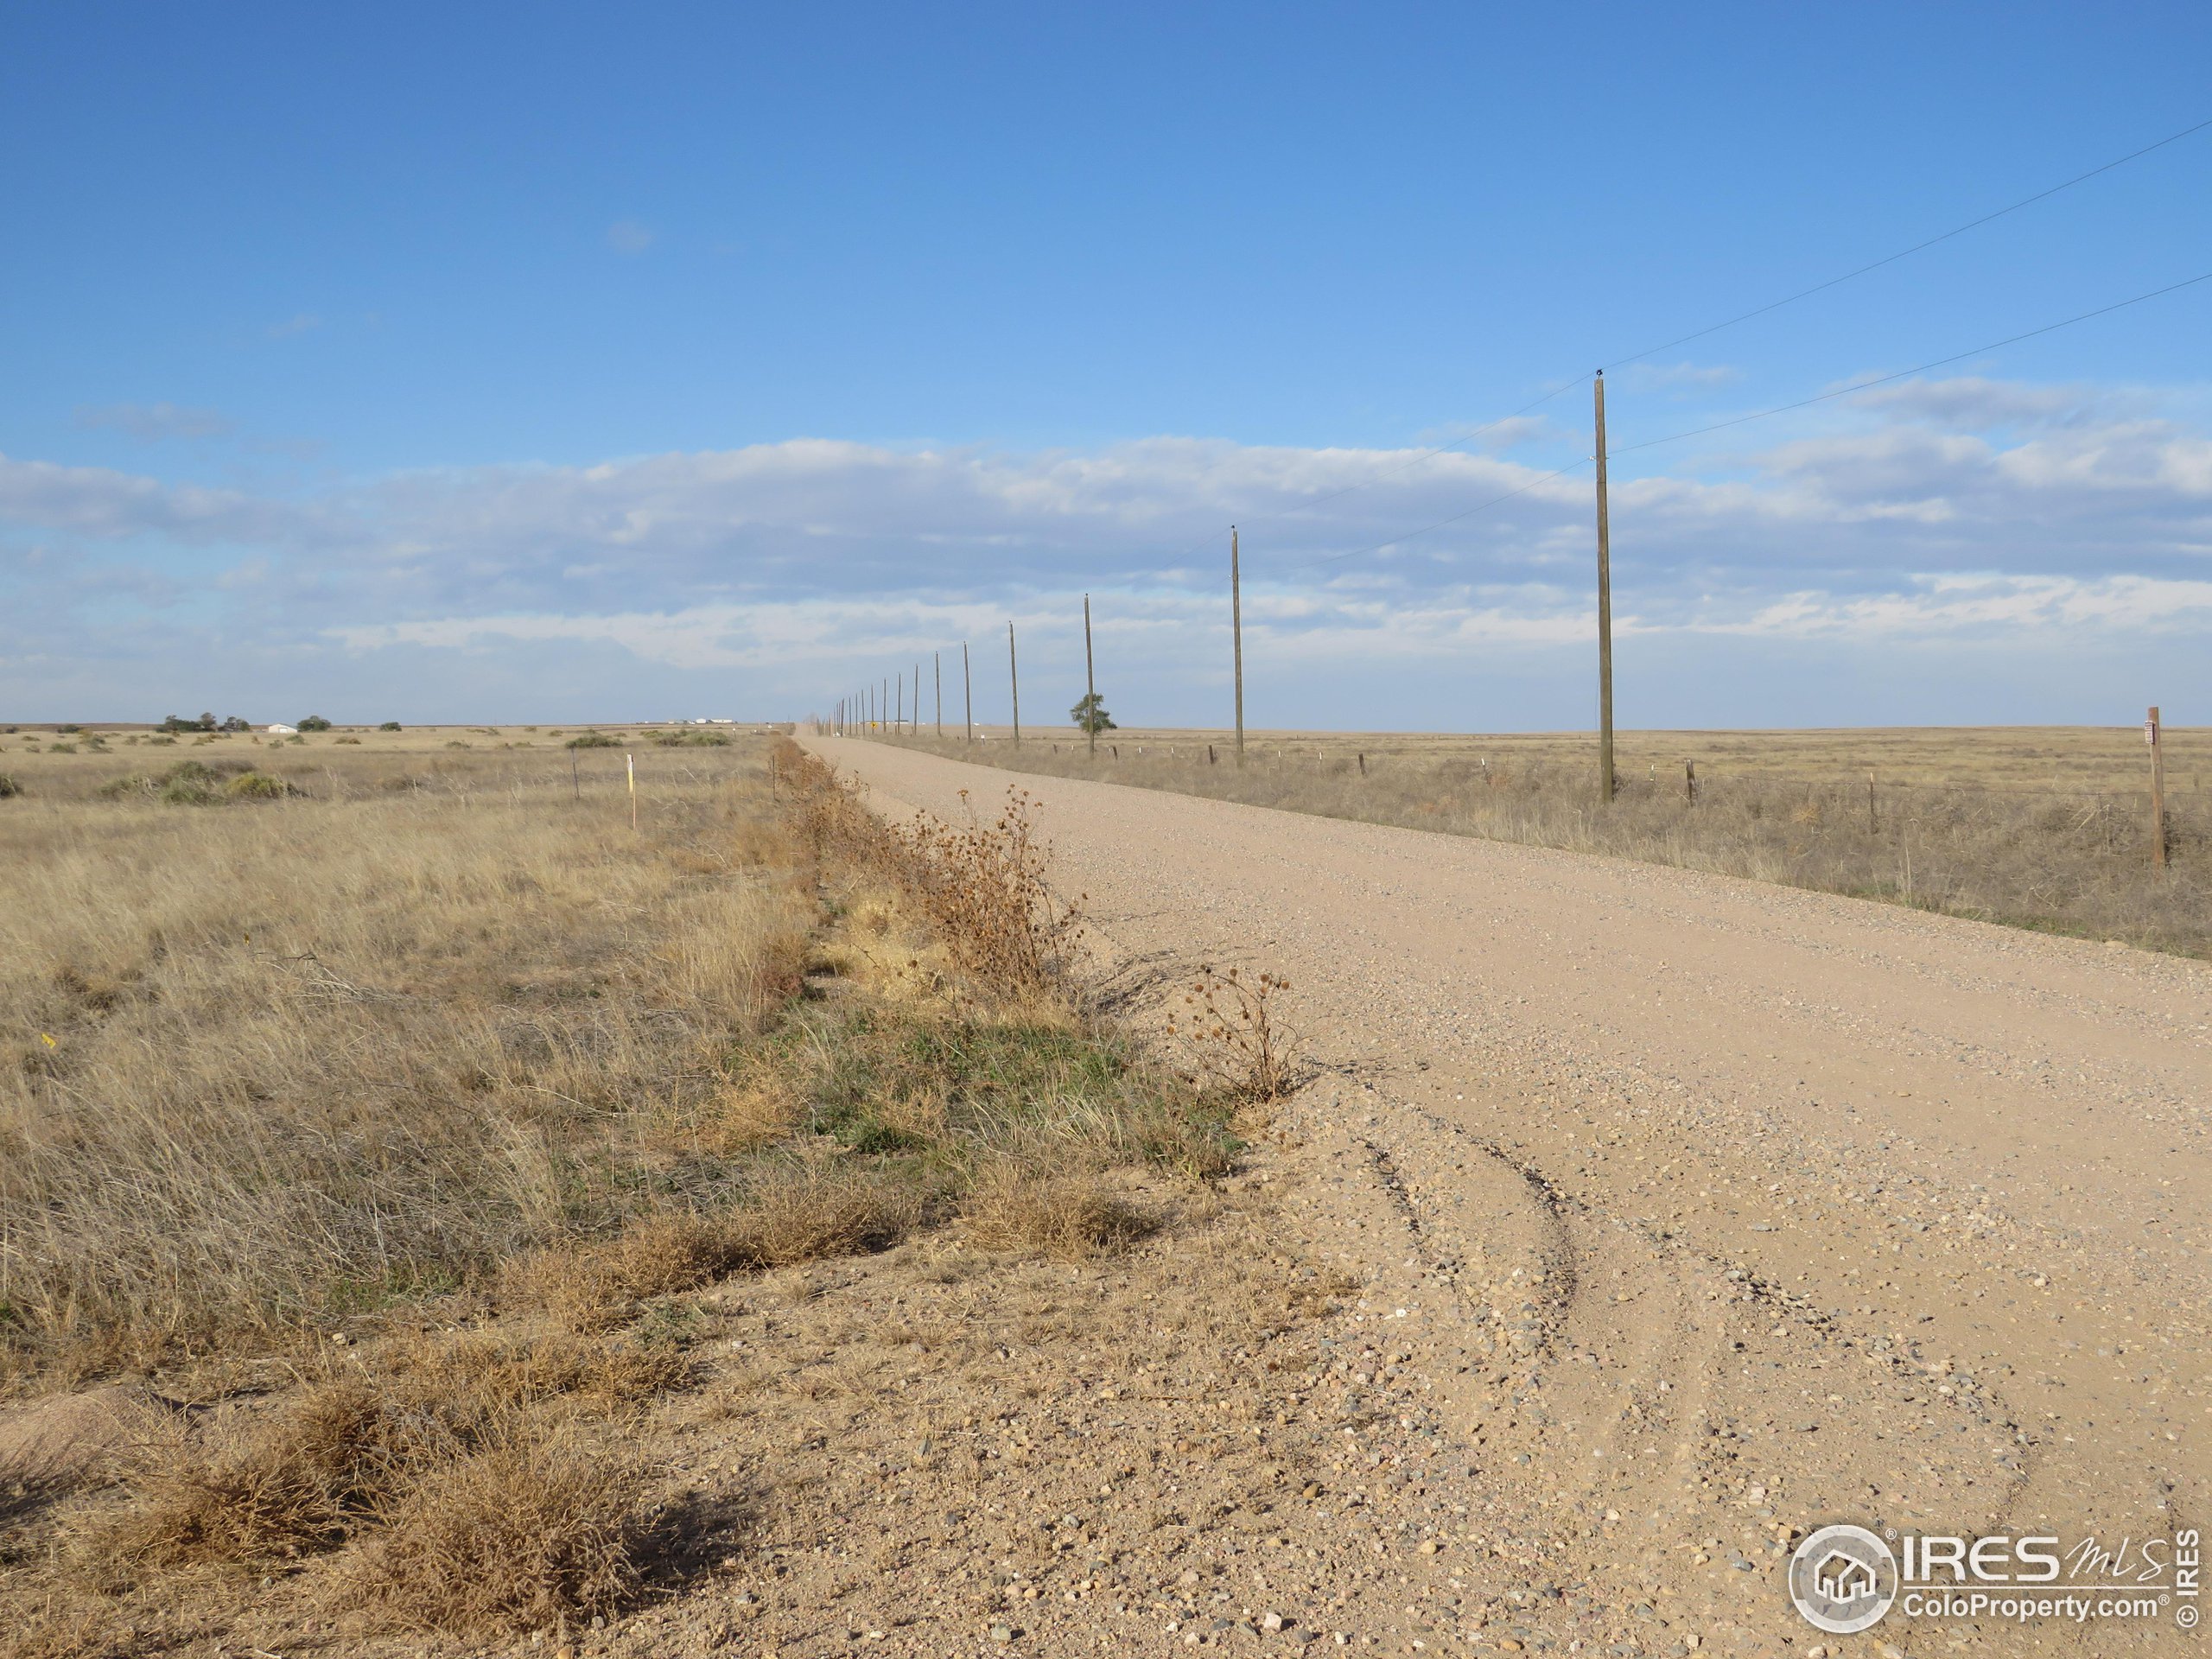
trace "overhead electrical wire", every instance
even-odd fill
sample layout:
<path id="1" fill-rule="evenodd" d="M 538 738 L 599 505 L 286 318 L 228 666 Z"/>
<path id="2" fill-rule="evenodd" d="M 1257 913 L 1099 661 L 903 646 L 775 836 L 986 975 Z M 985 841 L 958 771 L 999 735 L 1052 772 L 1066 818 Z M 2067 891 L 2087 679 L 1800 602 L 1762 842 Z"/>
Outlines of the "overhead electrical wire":
<path id="1" fill-rule="evenodd" d="M 1965 351 L 1778 406 L 1661 437 L 1625 445 L 1607 447 L 1608 458 L 1688 439 L 1852 395 L 2063 329 L 2212 280 L 2212 270 Z M 1446 518 L 1368 546 L 1281 567 L 1285 574 L 1382 552 L 1405 542 L 1459 522 L 1591 464 L 1592 457 L 1585 457 Z"/>
<path id="2" fill-rule="evenodd" d="M 1604 365 L 1606 369 L 1623 367 L 1666 350 L 1699 340 L 1825 291 L 1999 219 L 2211 127 L 2210 118 L 2050 188 L 1868 264 L 1753 309 Z"/>
<path id="3" fill-rule="evenodd" d="M 1962 352 L 1766 410 L 1633 444 L 1607 447 L 1608 458 L 1698 436 L 1858 393 L 2097 318 L 2212 280 L 2212 270 L 2139 295 Z"/>
<path id="4" fill-rule="evenodd" d="M 2009 216 L 2212 127 L 2210 117 L 2030 195 L 1808 287 L 1695 330 L 1605 362 L 1600 370 L 1622 368 L 1796 304 Z M 2051 333 L 2212 280 L 2210 271 L 1981 346 L 1779 406 L 1656 438 L 1607 448 L 1609 458 L 1682 441 L 1847 397 Z M 1588 378 L 1580 376 L 1560 383 L 1517 408 L 1360 480 L 1261 517 L 1255 522 L 1274 522 L 1357 493 L 1472 441 L 1582 384 Z M 1370 545 L 1280 568 L 1285 574 L 1382 552 L 1400 543 L 1454 524 L 1592 463 L 1587 456 L 1447 517 Z M 1132 576 L 1181 575 L 1177 565 L 1124 574 Z M 1179 561 L 1214 543 L 1211 536 L 1174 556 Z"/>
<path id="5" fill-rule="evenodd" d="M 1678 346 L 1688 344 L 1769 314 L 1837 287 L 2011 215 L 2212 127 L 2212 118 L 2209 118 L 2050 187 L 1883 257 L 1767 303 L 1632 353 L 1606 361 L 1600 366 L 1607 371 L 1627 366 Z M 1307 499 L 1257 518 L 1256 523 L 1274 522 L 1367 488 L 1444 453 L 1458 448 L 1587 381 L 1585 376 L 1562 381 L 1522 405 L 1456 437 L 1379 471 L 1369 478 Z M 2048 327 L 1997 344 L 2002 345 L 2032 337 L 2034 333 L 2050 332 Z M 2101 313 L 2090 313 L 2064 323 L 2050 325 L 2050 328 L 2060 327 Z M 2126 306 L 2156 296 L 2146 295 L 2120 303 Z M 1457 521 L 1456 517 L 1426 528 L 1433 529 Z M 1211 543 L 1197 543 L 1185 552 L 1196 551 Z M 1134 574 L 1173 574 L 1169 569 Z M 1653 441 L 1637 448 L 1675 440 L 1671 438 Z M 1806 404 L 1799 403 L 1771 412 L 1777 413 Z M 1960 360 L 1956 356 L 1923 367 L 1940 366 L 1942 362 Z M 1820 402 L 1837 392 L 1806 402 Z M 1510 498 L 1498 497 L 1486 505 Z M 1676 434 L 1676 437 L 1688 437 L 1695 433 Z M 1421 535 L 1426 531 L 1415 531 L 1408 535 Z M 1877 381 L 1864 383 L 1866 386 L 1883 383 Z M 1302 565 L 1286 568 L 1292 569 L 1307 568 Z M 1903 371 L 1906 375 L 1923 370 Z M 1330 562 L 1346 556 L 1332 556 Z M 1756 415 L 1742 420 L 1762 418 Z M 1618 448 L 1609 453 L 1626 453 Z M 1967 352 L 1959 357 L 1974 355 Z M 1392 544 L 1385 542 L 1377 548 Z M 1996 349 L 1991 346 L 1980 350 Z"/>

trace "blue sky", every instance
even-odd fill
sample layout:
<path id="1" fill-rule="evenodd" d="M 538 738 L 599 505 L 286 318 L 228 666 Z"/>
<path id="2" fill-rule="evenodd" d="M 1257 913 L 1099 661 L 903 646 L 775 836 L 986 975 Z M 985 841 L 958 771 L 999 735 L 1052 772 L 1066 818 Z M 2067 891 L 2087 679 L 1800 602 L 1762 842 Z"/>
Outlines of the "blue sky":
<path id="1" fill-rule="evenodd" d="M 1460 447 L 1423 454 L 1579 375 L 1880 257 L 2211 117 L 2212 16 L 2201 6 L 1365 8 L 85 7 L 15 10 L 1 50 L 0 711 L 10 718 L 135 718 L 207 706 L 258 717 L 605 720 L 682 711 L 798 715 L 926 650 L 1024 627 L 1035 708 L 1059 708 L 1080 690 L 1079 596 L 1093 592 L 1107 701 L 1125 721 L 1225 719 L 1225 525 L 1243 525 L 1253 719 L 1287 726 L 1569 728 L 1592 719 L 1587 383 Z M 2156 699 L 2177 722 L 2212 719 L 2212 283 L 2011 348 L 1614 463 L 1622 721 L 1633 726 L 2133 720 Z M 2212 269 L 2212 130 L 1835 289 L 1621 369 L 1609 378 L 1615 449 L 1942 358 Z"/>

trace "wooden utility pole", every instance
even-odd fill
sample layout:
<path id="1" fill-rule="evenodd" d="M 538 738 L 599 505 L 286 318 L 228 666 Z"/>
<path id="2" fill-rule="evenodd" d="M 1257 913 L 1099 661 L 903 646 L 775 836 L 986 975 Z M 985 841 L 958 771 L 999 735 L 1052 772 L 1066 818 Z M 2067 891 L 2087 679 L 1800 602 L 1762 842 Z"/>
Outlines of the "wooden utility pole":
<path id="1" fill-rule="evenodd" d="M 1095 758 L 1097 716 L 1092 643 L 1090 596 L 1086 594 L 1084 600 L 1084 608 L 1086 665 L 1085 728 L 1087 732 L 1089 753 Z"/>
<path id="2" fill-rule="evenodd" d="M 942 653 L 940 650 L 933 652 L 933 669 L 934 688 L 933 705 L 937 740 L 941 743 L 943 739 L 942 683 Z"/>
<path id="3" fill-rule="evenodd" d="M 1608 499 L 1605 395 L 1602 369 L 1594 379 L 1598 613 L 1599 664 L 1599 755 L 1601 776 L 1601 799 L 1611 803 L 1615 794 Z"/>
<path id="4" fill-rule="evenodd" d="M 887 677 L 881 680 L 880 699 L 878 708 L 879 718 L 878 728 L 887 734 L 890 722 L 881 717 L 891 713 L 890 679 Z"/>
<path id="5" fill-rule="evenodd" d="M 1237 765 L 1241 767 L 1244 760 L 1244 731 L 1241 638 L 1241 587 L 1239 566 L 1239 543 L 1237 528 L 1231 525 L 1232 637 L 1233 651 L 1235 747 Z"/>
<path id="6" fill-rule="evenodd" d="M 626 767 L 627 773 L 632 823 L 633 834 L 637 832 L 639 826 L 638 804 L 635 781 L 634 756 L 626 753 Z"/>
<path id="7" fill-rule="evenodd" d="M 1008 629 L 1010 681 L 1012 697 L 1012 741 L 1018 747 L 1020 741 L 1019 718 L 1018 664 L 1016 653 L 1014 624 L 1009 620 Z"/>
<path id="8" fill-rule="evenodd" d="M 966 743 L 972 745 L 974 739 L 972 708 L 972 678 L 969 664 L 969 651 L 968 644 L 963 640 L 963 709 Z"/>
<path id="9" fill-rule="evenodd" d="M 2152 757 L 2152 861 L 2154 868 L 2164 868 L 2167 861 L 2167 839 L 2164 807 L 2164 785 L 2160 709 L 2156 705 L 2149 707 L 2145 730 Z"/>
<path id="10" fill-rule="evenodd" d="M 920 701 L 919 696 L 919 663 L 916 661 L 914 680 L 915 701 L 911 720 L 909 732 L 909 736 L 918 737 Z"/>
<path id="11" fill-rule="evenodd" d="M 898 676 L 897 700 L 894 705 L 894 721 L 892 728 L 893 735 L 898 735 L 904 728 L 904 690 L 905 677 L 902 670 Z"/>

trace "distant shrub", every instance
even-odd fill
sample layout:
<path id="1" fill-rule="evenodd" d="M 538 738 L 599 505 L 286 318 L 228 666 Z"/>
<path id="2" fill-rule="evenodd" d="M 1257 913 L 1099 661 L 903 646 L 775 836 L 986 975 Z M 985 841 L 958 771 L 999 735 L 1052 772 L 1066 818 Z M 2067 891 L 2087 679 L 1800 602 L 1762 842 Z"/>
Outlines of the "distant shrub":
<path id="1" fill-rule="evenodd" d="M 443 746 L 448 749 L 463 750 L 469 749 L 472 746 L 467 741 L 460 740 L 448 740 Z"/>
<path id="2" fill-rule="evenodd" d="M 334 740 L 337 744 L 359 746 L 362 741 L 358 737 L 347 735 L 340 737 Z"/>
<path id="3" fill-rule="evenodd" d="M 282 798 L 296 792 L 289 785 L 283 780 L 257 771 L 251 771 L 230 779 L 224 787 L 224 794 L 231 799 L 254 800 Z"/>
<path id="4" fill-rule="evenodd" d="M 619 740 L 594 730 L 585 732 L 568 740 L 564 747 L 573 749 L 601 748 L 611 748 L 621 747 Z"/>
<path id="5" fill-rule="evenodd" d="M 22 787 L 12 774 L 0 773 L 0 799 L 10 798 L 21 796 L 23 792 Z"/>
<path id="6" fill-rule="evenodd" d="M 403 728 L 401 722 L 395 720 L 387 720 L 380 724 L 378 729 L 383 732 L 400 732 Z"/>
<path id="7" fill-rule="evenodd" d="M 186 732 L 213 731 L 217 729 L 218 721 L 211 711 L 195 720 L 167 715 L 157 729 L 171 734 Z"/>
<path id="8" fill-rule="evenodd" d="M 332 721 L 318 715 L 312 715 L 301 720 L 296 723 L 298 731 L 304 733 L 327 731 L 332 728 Z"/>
<path id="9" fill-rule="evenodd" d="M 173 805 L 204 805 L 214 804 L 220 797 L 220 791 L 214 784 L 193 778 L 181 778 L 170 780 L 160 788 L 158 798 L 163 804 Z"/>
<path id="10" fill-rule="evenodd" d="M 240 787 L 249 779 L 261 779 L 261 783 L 274 785 L 273 794 L 294 793 L 288 785 L 251 772 L 241 772 L 238 762 L 218 766 L 183 760 L 157 775 L 134 773 L 109 781 L 97 791 L 106 798 L 153 798 L 172 805 L 210 805 L 229 798 L 248 798 L 270 792 L 257 786 Z"/>
<path id="11" fill-rule="evenodd" d="M 148 742 L 152 745 L 175 747 L 177 739 L 169 735 L 156 735 L 149 738 Z"/>
<path id="12" fill-rule="evenodd" d="M 651 734 L 651 740 L 656 746 L 666 747 L 728 747 L 731 741 L 727 734 L 715 732 L 692 731 L 663 732 Z"/>
<path id="13" fill-rule="evenodd" d="M 74 753 L 78 752 L 75 744 L 67 741 L 55 741 L 48 746 L 47 752 L 50 753 Z"/>
<path id="14" fill-rule="evenodd" d="M 82 732 L 82 726 L 75 724 L 64 724 L 55 727 L 56 734 L 75 734 Z"/>

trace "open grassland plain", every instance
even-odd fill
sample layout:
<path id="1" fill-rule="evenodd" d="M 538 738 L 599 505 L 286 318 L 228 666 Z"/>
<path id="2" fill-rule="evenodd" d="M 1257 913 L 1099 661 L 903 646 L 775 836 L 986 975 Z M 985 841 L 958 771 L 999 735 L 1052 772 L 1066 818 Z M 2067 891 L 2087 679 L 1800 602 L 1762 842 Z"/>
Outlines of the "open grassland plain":
<path id="1" fill-rule="evenodd" d="M 993 824 L 887 827 L 784 739 L 740 732 L 721 743 L 556 749 L 560 734 L 316 734 L 25 756 L 0 818 L 10 885 L 0 942 L 0 1653 L 25 1655 L 840 1652 L 859 1639 L 915 1655 L 1022 1641 L 1052 1652 L 1219 1614 L 1259 1621 L 1263 1592 L 1225 1565 L 1268 1535 L 1314 1605 L 1351 1606 L 1365 1580 L 1295 1496 L 1343 1459 L 1317 1425 L 1270 1445 L 1262 1427 L 1291 1423 L 1357 1282 L 1289 1240 L 1274 1205 L 1264 1104 L 1236 1040 L 1153 1060 L 1070 973 L 1080 923 L 1045 889 L 1018 810 Z"/>
<path id="2" fill-rule="evenodd" d="M 2212 728 L 2164 729 L 2169 868 L 2151 868 L 2151 760 L 2140 728 L 2034 728 L 1756 732 L 1622 732 L 1617 740 L 1615 803 L 1598 803 L 1596 742 L 1592 734 L 1249 734 L 1240 769 L 1229 732 L 1120 729 L 1101 734 L 1094 754 L 1078 729 L 1026 727 L 1018 748 L 1006 728 L 979 728 L 972 746 L 955 722 L 941 741 L 931 721 L 918 733 L 877 730 L 869 736 L 982 764 L 1053 775 L 1089 778 L 1327 816 L 1642 860 L 2205 957 L 2212 947 Z"/>

